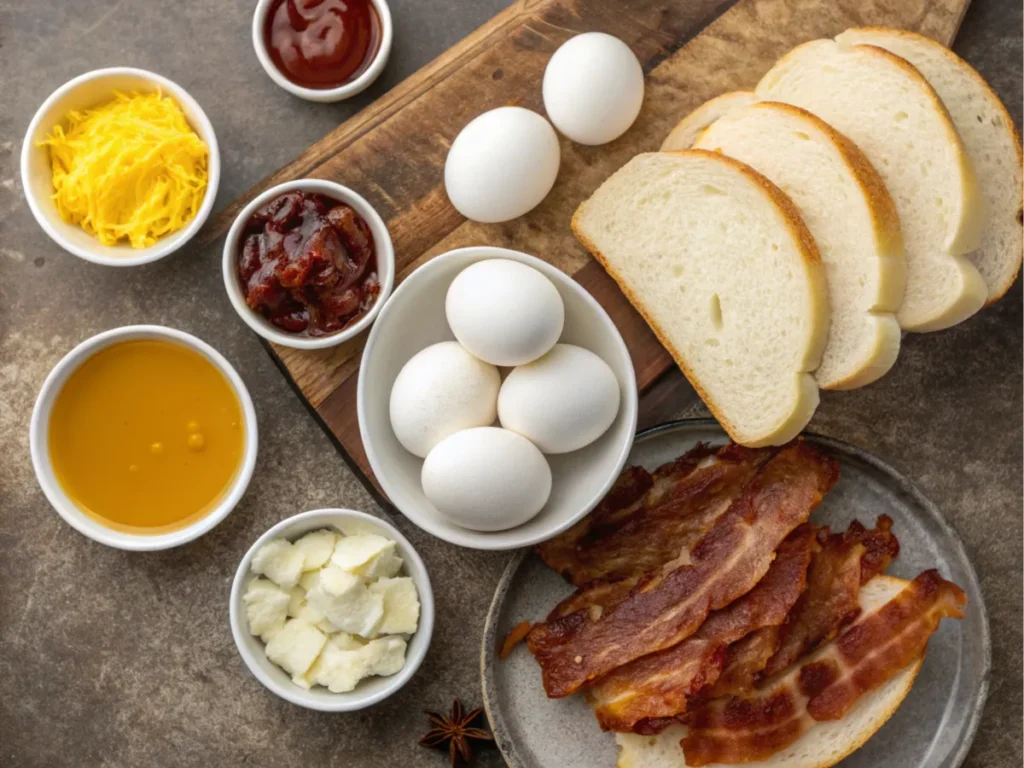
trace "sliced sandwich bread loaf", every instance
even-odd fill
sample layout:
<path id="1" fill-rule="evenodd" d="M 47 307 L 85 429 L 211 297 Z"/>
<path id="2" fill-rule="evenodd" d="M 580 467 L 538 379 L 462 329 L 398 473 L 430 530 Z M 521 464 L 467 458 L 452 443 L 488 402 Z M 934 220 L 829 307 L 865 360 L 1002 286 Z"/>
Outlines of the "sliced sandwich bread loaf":
<path id="1" fill-rule="evenodd" d="M 811 372 L 818 367 L 828 333 L 829 312 L 826 283 L 815 243 L 790 200 L 776 186 L 744 164 L 716 153 L 694 150 L 676 153 L 650 153 L 637 156 L 614 174 L 576 211 L 571 225 L 578 239 L 598 259 L 649 324 L 734 441 L 751 446 L 781 444 L 797 436 L 818 405 L 818 387 Z"/>
<path id="2" fill-rule="evenodd" d="M 910 691 L 923 660 L 919 659 L 902 670 L 876 689 L 864 695 L 850 712 L 839 720 L 816 723 L 792 745 L 776 753 L 768 760 L 744 763 L 744 768 L 830 768 L 860 747 L 890 718 Z M 617 768 L 680 768 L 686 765 L 680 741 L 686 734 L 686 727 L 681 725 L 668 728 L 657 735 L 615 734 L 620 750 Z M 897 595 L 908 584 L 904 580 L 879 574 L 862 587 L 859 598 L 862 611 L 866 612 L 881 606 Z"/>
<path id="3" fill-rule="evenodd" d="M 989 292 L 980 273 L 964 255 L 978 246 L 984 221 L 984 206 L 967 152 L 941 100 L 920 72 L 905 60 L 876 46 L 843 45 L 831 40 L 818 40 L 800 45 L 784 57 L 762 78 L 755 91 L 760 99 L 790 103 L 812 112 L 855 143 L 880 174 L 899 212 L 907 261 L 907 288 L 897 315 L 902 328 L 919 332 L 944 329 L 971 316 L 984 305 Z"/>
<path id="4" fill-rule="evenodd" d="M 693 147 L 701 133 L 709 126 L 721 117 L 735 110 L 750 105 L 758 100 L 753 91 L 736 91 L 722 94 L 705 102 L 690 113 L 678 123 L 660 147 L 661 151 L 683 150 Z"/>
<path id="5" fill-rule="evenodd" d="M 905 59 L 921 72 L 943 101 L 964 143 L 976 173 L 986 209 L 986 223 L 979 248 L 967 255 L 983 276 L 988 290 L 988 303 L 992 303 L 1006 293 L 1020 269 L 1024 242 L 1022 234 L 1022 159 L 1021 142 L 1012 118 L 999 98 L 978 72 L 946 47 L 917 33 L 885 28 L 862 28 L 849 30 L 835 38 L 842 45 L 867 44 L 885 49 Z"/>
<path id="6" fill-rule="evenodd" d="M 852 143 L 814 115 L 791 105 L 769 101 L 739 107 L 720 117 L 698 137 L 694 147 L 723 153 L 752 167 L 782 189 L 797 206 L 818 247 L 827 278 L 831 315 L 829 337 L 820 366 L 814 374 L 821 389 L 849 389 L 865 385 L 884 375 L 896 361 L 902 332 L 894 314 L 902 302 L 906 279 L 906 267 L 896 208 L 876 171 Z"/>

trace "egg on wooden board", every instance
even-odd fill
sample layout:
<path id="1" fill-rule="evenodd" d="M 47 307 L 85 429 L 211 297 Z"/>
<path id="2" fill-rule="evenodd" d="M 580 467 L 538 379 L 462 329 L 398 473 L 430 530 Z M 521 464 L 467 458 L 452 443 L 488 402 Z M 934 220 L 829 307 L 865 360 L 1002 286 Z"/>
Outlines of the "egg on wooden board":
<path id="1" fill-rule="evenodd" d="M 419 352 L 404 365 L 394 383 L 390 398 L 390 417 L 393 430 L 400 443 L 413 454 L 423 458 L 441 441 L 460 430 L 492 424 L 496 416 L 496 402 L 501 377 L 495 367 L 475 357 L 454 340 L 435 344 Z"/>
<path id="2" fill-rule="evenodd" d="M 448 323 L 459 342 L 471 353 L 482 360 L 497 366 L 516 366 L 532 361 L 545 354 L 557 341 L 564 326 L 564 307 L 562 299 L 553 283 L 537 270 L 520 262 L 506 259 L 488 259 L 471 265 L 458 274 L 447 291 L 445 307 Z"/>
<path id="3" fill-rule="evenodd" d="M 559 169 L 560 153 L 557 135 L 548 121 L 537 113 L 520 107 L 502 107 L 481 114 L 464 127 L 451 145 L 446 159 L 444 177 L 447 194 L 455 208 L 466 218 L 483 223 L 503 222 L 522 216 L 540 203 L 552 188 Z"/>
<path id="4" fill-rule="evenodd" d="M 620 388 L 614 373 L 607 363 L 594 353 L 580 347 L 566 344 L 556 344 L 548 353 L 534 362 L 515 368 L 504 380 L 498 397 L 498 414 L 502 426 L 526 437 L 544 453 L 553 454 L 567 453 L 586 446 L 601 436 L 614 421 L 620 406 Z"/>
<path id="5" fill-rule="evenodd" d="M 600 145 L 618 138 L 633 124 L 641 108 L 644 92 L 644 79 L 641 65 L 632 50 L 618 38 L 604 33 L 592 32 L 575 36 L 562 45 L 553 55 L 546 68 L 542 85 L 544 105 L 549 118 L 558 130 L 573 141 L 585 145 Z"/>
<path id="6" fill-rule="evenodd" d="M 458 525 L 477 531 L 500 531 L 520 525 L 532 518 L 543 508 L 550 494 L 552 479 L 549 465 L 539 450 L 528 440 L 515 432 L 495 427 L 481 427 L 461 431 L 445 439 L 432 450 L 423 464 L 421 478 L 424 494 L 437 510 Z"/>

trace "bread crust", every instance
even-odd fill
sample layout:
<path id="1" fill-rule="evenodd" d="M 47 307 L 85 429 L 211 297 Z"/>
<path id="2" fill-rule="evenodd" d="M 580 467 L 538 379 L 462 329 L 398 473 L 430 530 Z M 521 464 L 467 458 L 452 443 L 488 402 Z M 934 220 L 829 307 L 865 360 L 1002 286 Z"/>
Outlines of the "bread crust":
<path id="1" fill-rule="evenodd" d="M 814 361 L 809 370 L 794 372 L 796 376 L 809 378 L 813 392 L 813 402 L 808 402 L 807 381 L 800 382 L 801 394 L 798 398 L 797 408 L 775 432 L 768 435 L 752 437 L 744 434 L 738 426 L 729 420 L 704 388 L 678 348 L 673 344 L 660 326 L 646 310 L 644 304 L 591 239 L 583 232 L 580 220 L 590 198 L 578 206 L 571 220 L 571 228 L 576 238 L 604 268 L 669 353 L 707 407 L 735 442 L 752 447 L 783 444 L 796 436 L 808 422 L 818 406 L 817 386 L 810 372 L 816 368 L 827 340 L 829 311 L 825 279 L 822 271 L 820 255 L 815 242 L 792 201 L 769 180 L 745 164 L 717 153 L 696 149 L 665 152 L 677 156 L 703 156 L 733 167 L 765 191 L 780 212 L 787 230 L 794 241 L 811 283 L 814 300 L 812 327 L 817 329 L 816 338 L 810 339 L 808 355 Z"/>
<path id="2" fill-rule="evenodd" d="M 663 142 L 659 151 L 665 152 L 683 150 L 692 148 L 701 133 L 721 116 L 730 112 L 734 109 L 757 102 L 756 94 L 752 91 L 741 90 L 723 93 L 703 103 L 679 121 Z"/>
<path id="3" fill-rule="evenodd" d="M 847 32 L 860 32 L 893 36 L 897 38 L 904 38 L 926 46 L 958 68 L 977 84 L 1000 116 L 1004 128 L 1010 136 L 1016 153 L 1016 160 L 1018 167 L 1024 165 L 1024 151 L 1019 133 L 1012 117 L 998 95 L 976 69 L 944 45 L 920 33 L 892 28 L 875 26 L 854 28 Z M 1024 237 L 1022 237 L 1020 249 L 1016 255 L 1016 266 L 1008 278 L 1002 284 L 991 288 L 985 306 L 989 306 L 1003 297 L 1019 276 L 1024 256 Z M 1024 221 L 1024 186 L 1017 185 L 1017 219 L 1019 227 Z"/>

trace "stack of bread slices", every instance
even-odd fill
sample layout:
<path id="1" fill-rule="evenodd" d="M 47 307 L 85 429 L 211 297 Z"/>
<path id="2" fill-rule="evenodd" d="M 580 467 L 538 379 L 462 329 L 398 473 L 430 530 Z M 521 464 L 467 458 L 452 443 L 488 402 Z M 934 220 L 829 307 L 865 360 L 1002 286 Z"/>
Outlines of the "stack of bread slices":
<path id="1" fill-rule="evenodd" d="M 1022 261 L 1022 167 L 1020 139 L 1002 102 L 974 69 L 943 46 L 921 35 L 894 29 L 865 28 L 802 44 L 777 62 L 752 91 L 725 94 L 699 107 L 675 128 L 657 153 L 640 154 L 615 173 L 576 212 L 572 225 L 576 236 L 608 270 L 669 350 L 702 398 L 737 443 L 755 446 L 786 443 L 804 428 L 817 407 L 820 389 L 850 389 L 874 382 L 895 364 L 903 331 L 937 331 L 959 323 L 1002 296 L 1014 281 Z"/>

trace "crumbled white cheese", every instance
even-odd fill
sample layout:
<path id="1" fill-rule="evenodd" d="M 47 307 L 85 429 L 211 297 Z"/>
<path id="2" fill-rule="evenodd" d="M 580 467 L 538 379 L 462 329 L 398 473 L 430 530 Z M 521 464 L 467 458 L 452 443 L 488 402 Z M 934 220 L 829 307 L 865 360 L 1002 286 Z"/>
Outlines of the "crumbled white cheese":
<path id="1" fill-rule="evenodd" d="M 384 614 L 381 622 L 377 629 L 378 634 L 412 634 L 417 630 L 420 607 L 417 590 L 410 576 L 397 578 L 383 578 L 369 585 L 370 591 L 382 595 Z"/>
<path id="2" fill-rule="evenodd" d="M 298 676 L 306 673 L 320 654 L 328 638 L 314 626 L 300 619 L 290 619 L 285 623 L 284 627 L 273 636 L 266 646 L 266 654 L 269 659 L 293 676 Z"/>
<path id="3" fill-rule="evenodd" d="M 295 548 L 303 554 L 304 558 L 303 570 L 307 572 L 315 571 L 325 565 L 332 556 L 336 543 L 339 537 L 334 531 L 324 529 L 311 532 L 298 539 L 294 544 Z"/>
<path id="4" fill-rule="evenodd" d="M 303 554 L 288 541 L 281 539 L 275 539 L 264 545 L 254 554 L 251 567 L 254 573 L 265 576 L 282 588 L 289 589 L 297 585 L 302 572 L 304 560 Z"/>
<path id="5" fill-rule="evenodd" d="M 267 579 L 257 578 L 250 582 L 243 597 L 250 634 L 270 637 L 285 624 L 289 599 L 289 594 Z"/>

